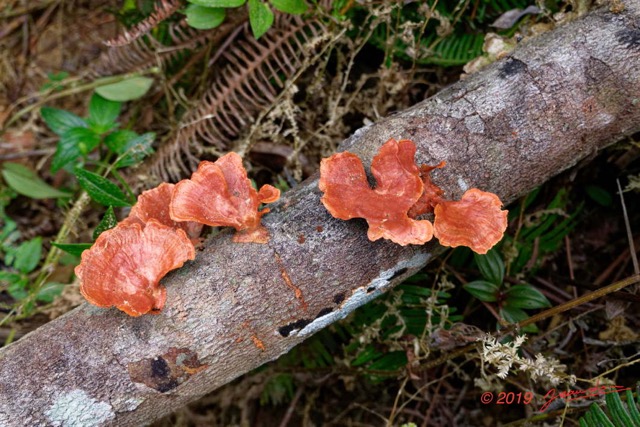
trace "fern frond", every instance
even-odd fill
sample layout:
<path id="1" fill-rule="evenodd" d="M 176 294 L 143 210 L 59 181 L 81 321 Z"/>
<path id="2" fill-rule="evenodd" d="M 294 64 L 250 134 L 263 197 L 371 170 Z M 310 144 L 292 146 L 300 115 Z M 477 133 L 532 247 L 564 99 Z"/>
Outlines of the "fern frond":
<path id="1" fill-rule="evenodd" d="M 114 39 L 106 41 L 105 44 L 110 47 L 123 46 L 127 45 L 138 39 L 142 36 L 146 34 L 152 29 L 156 27 L 159 23 L 165 20 L 175 13 L 182 5 L 182 0 L 160 0 L 155 6 L 153 12 L 147 17 L 135 25 L 130 29 L 123 32 L 121 35 Z"/>
<path id="2" fill-rule="evenodd" d="M 317 18 L 306 20 L 290 15 L 278 18 L 272 29 L 256 41 L 246 24 L 243 31 L 244 37 L 234 40 L 229 49 L 220 53 L 219 59 L 224 65 L 196 107 L 184 116 L 174 137 L 160 147 L 149 167 L 152 174 L 166 181 L 176 180 L 189 174 L 197 163 L 196 155 L 207 145 L 222 151 L 247 128 L 261 111 L 271 106 L 285 86 L 285 82 L 299 70 L 312 52 L 309 46 L 327 30 Z"/>
<path id="3" fill-rule="evenodd" d="M 155 66 L 163 67 L 175 60 L 186 52 L 193 51 L 209 44 L 217 45 L 225 38 L 241 23 L 246 21 L 246 14 L 229 14 L 225 23 L 215 29 L 203 31 L 192 28 L 183 20 L 168 25 L 167 32 L 168 44 L 163 44 L 151 36 L 139 38 L 127 45 L 111 47 L 99 57 L 93 69 L 94 73 L 98 76 L 117 74 L 140 70 Z"/>

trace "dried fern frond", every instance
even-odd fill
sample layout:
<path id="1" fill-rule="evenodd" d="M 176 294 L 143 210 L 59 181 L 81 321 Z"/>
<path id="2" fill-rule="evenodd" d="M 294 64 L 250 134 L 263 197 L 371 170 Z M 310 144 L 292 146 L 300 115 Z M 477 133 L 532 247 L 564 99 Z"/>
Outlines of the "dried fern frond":
<path id="1" fill-rule="evenodd" d="M 148 68 L 154 66 L 162 66 L 173 61 L 181 54 L 198 49 L 208 44 L 217 45 L 225 38 L 241 23 L 246 21 L 246 15 L 242 13 L 228 14 L 227 19 L 221 26 L 211 30 L 201 31 L 188 26 L 185 20 L 167 25 L 170 45 L 165 45 L 150 36 L 136 39 L 127 45 L 111 47 L 100 56 L 93 68 L 94 73 L 99 76 L 109 75 L 134 71 Z"/>
<path id="2" fill-rule="evenodd" d="M 223 152 L 255 119 L 261 111 L 271 106 L 285 86 L 285 82 L 304 66 L 306 58 L 310 58 L 319 40 L 326 39 L 327 28 L 316 18 L 306 20 L 293 16 L 280 16 L 273 28 L 257 41 L 251 34 L 249 26 L 245 25 L 243 38 L 239 38 L 230 44 L 230 48 L 220 54 L 219 60 L 225 63 L 196 107 L 184 116 L 174 137 L 169 139 L 158 151 L 149 166 L 151 174 L 168 181 L 177 180 L 191 173 L 198 161 L 197 156 L 208 146 Z"/>
<path id="3" fill-rule="evenodd" d="M 154 7 L 154 12 L 130 29 L 125 31 L 119 36 L 116 38 L 105 42 L 106 45 L 112 47 L 127 45 L 144 35 L 154 28 L 161 22 L 165 20 L 175 13 L 182 5 L 182 0 L 160 0 Z"/>

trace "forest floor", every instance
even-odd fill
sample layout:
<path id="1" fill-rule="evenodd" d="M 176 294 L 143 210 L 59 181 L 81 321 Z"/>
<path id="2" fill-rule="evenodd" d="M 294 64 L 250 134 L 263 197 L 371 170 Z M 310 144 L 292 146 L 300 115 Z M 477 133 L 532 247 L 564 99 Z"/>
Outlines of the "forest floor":
<path id="1" fill-rule="evenodd" d="M 43 118 L 39 107 L 52 107 L 86 117 L 91 96 L 103 77 L 128 73 L 155 78 L 151 89 L 141 98 L 123 104 L 118 121 L 121 129 L 156 133 L 155 150 L 140 166 L 122 169 L 122 179 L 134 193 L 187 174 L 190 156 L 212 159 L 230 150 L 242 151 L 252 179 L 258 184 L 271 183 L 286 191 L 318 170 L 320 158 L 330 155 L 339 143 L 364 124 L 413 105 L 464 76 L 490 28 L 488 23 L 503 13 L 527 4 L 521 1 L 486 2 L 496 10 L 471 0 L 458 8 L 428 3 L 359 6 L 349 1 L 339 2 L 346 18 L 313 33 L 315 50 L 270 64 L 296 84 L 283 87 L 258 110 L 206 98 L 213 89 L 265 84 L 253 75 L 219 78 L 232 59 L 215 54 L 223 42 L 232 53 L 244 40 L 233 31 L 248 18 L 241 12 L 226 17 L 237 24 L 198 36 L 177 25 L 183 15 L 176 14 L 150 32 L 163 46 L 148 42 L 110 48 L 103 43 L 116 37 L 123 27 L 151 13 L 153 1 L 123 2 L 112 0 L 6 0 L 0 8 L 0 167 L 0 253 L 3 265 L 0 282 L 0 345 L 6 345 L 83 302 L 72 272 L 79 258 L 66 254 L 54 263 L 45 258 L 62 227 L 71 224 L 69 243 L 89 242 L 107 208 L 92 203 L 71 223 L 69 198 L 25 196 L 30 190 L 56 189 L 78 194 L 79 187 L 68 167 L 51 172 L 60 139 Z M 600 386 L 636 389 L 640 376 L 640 297 L 637 284 L 584 304 L 579 297 L 638 274 L 632 253 L 640 245 L 640 135 L 634 135 L 561 174 L 510 206 L 508 234 L 489 257 L 478 257 L 463 248 L 449 251 L 403 285 L 315 336 L 285 356 L 246 375 L 160 421 L 153 426 L 368 426 L 401 425 L 434 426 L 576 425 L 592 402 L 603 403 L 603 396 L 574 400 L 565 406 L 557 398 L 543 414 L 539 412 L 552 391 L 585 390 Z M 254 126 L 227 123 L 231 129 L 216 142 L 180 143 L 177 150 L 158 148 L 175 139 L 188 114 L 207 103 L 212 112 L 217 101 Z M 523 37 L 532 37 L 584 12 L 575 3 L 555 4 L 555 12 L 528 16 L 517 26 L 496 36 L 503 52 L 484 53 L 488 61 L 504 54 Z M 524 329 L 525 342 L 491 343 L 485 336 L 516 320 L 571 302 L 576 305 Z M 7 178 L 7 163 L 20 164 L 43 180 L 45 188 L 31 175 L 26 189 Z M 109 159 L 102 145 L 85 154 L 86 165 L 99 165 Z M 497 289 L 497 299 L 483 299 L 469 283 Z M 530 298 L 520 305 L 509 298 L 510 289 L 525 289 Z M 503 353 L 497 366 L 487 364 L 486 352 Z M 501 363 L 513 363 L 505 379 L 498 376 Z M 51 268 L 46 281 L 35 286 L 44 267 Z M 114 215 L 121 220 L 127 209 L 117 208 Z M 206 108 L 194 116 L 198 120 L 208 114 Z M 625 212 L 618 189 L 618 180 L 623 191 Z M 443 56 L 428 61 L 434 50 Z M 295 72 L 286 72 L 290 59 Z M 495 399 L 487 404 L 486 392 Z"/>

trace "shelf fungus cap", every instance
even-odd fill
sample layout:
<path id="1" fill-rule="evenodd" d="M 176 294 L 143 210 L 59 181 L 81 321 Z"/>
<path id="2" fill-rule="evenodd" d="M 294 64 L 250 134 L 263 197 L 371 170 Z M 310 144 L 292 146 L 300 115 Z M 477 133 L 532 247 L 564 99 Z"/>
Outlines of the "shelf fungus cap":
<path id="1" fill-rule="evenodd" d="M 162 183 L 157 187 L 143 192 L 138 198 L 137 202 L 132 208 L 127 218 L 122 221 L 122 225 L 137 222 L 142 225 L 146 224 L 149 220 L 154 219 L 167 226 L 184 230 L 187 235 L 191 240 L 195 244 L 199 243 L 199 237 L 203 228 L 203 224 L 191 221 L 174 221 L 170 216 L 169 207 L 174 189 L 175 185 L 168 183 Z"/>
<path id="2" fill-rule="evenodd" d="M 454 247 L 461 246 L 467 246 L 477 253 L 485 254 L 497 243 L 501 240 L 507 227 L 507 210 L 501 210 L 502 203 L 497 195 L 472 188 L 464 193 L 460 201 L 443 201 L 435 207 L 434 235 L 438 238 L 442 245 Z"/>
<path id="3" fill-rule="evenodd" d="M 321 200 L 326 209 L 336 218 L 346 220 L 354 218 L 364 218 L 369 225 L 368 238 L 373 241 L 384 238 L 404 246 L 410 244 L 423 244 L 433 238 L 433 226 L 428 220 L 416 220 L 409 217 L 408 212 L 416 203 L 423 193 L 423 182 L 414 160 L 416 148 L 412 141 L 391 139 L 382 146 L 372 162 L 371 171 L 376 181 L 375 190 L 370 187 L 361 161 L 355 154 L 344 152 L 335 154 L 321 161 L 319 188 L 324 194 Z"/>
<path id="4" fill-rule="evenodd" d="M 180 267 L 187 261 L 195 259 L 195 249 L 183 229 L 174 229 L 165 225 L 154 219 L 150 219 L 144 226 L 139 223 L 120 224 L 116 227 L 102 233 L 91 248 L 82 254 L 80 265 L 76 267 L 75 272 L 81 282 L 80 291 L 89 302 L 100 307 L 109 307 L 114 306 L 132 316 L 139 316 L 146 313 L 159 310 L 164 306 L 166 299 L 166 289 L 158 283 L 168 272 Z"/>
<path id="5" fill-rule="evenodd" d="M 238 154 L 231 152 L 221 157 L 215 162 L 205 161 L 201 162 L 191 179 L 183 180 L 176 184 L 170 206 L 170 216 L 175 221 L 194 221 L 212 226 L 228 226 L 233 227 L 238 231 L 232 239 L 236 242 L 266 243 L 269 239 L 268 231 L 260 223 L 261 216 L 268 212 L 268 209 L 258 210 L 261 203 L 272 203 L 280 197 L 280 190 L 269 185 L 263 186 L 258 193 L 253 187 L 242 164 L 242 159 Z"/>

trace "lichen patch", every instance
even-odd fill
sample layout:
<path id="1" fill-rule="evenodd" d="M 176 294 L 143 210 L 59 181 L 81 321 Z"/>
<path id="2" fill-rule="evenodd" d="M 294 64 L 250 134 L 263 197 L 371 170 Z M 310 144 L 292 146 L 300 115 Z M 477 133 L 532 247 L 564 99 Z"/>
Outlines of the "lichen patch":
<path id="1" fill-rule="evenodd" d="M 51 424 L 56 427 L 60 426 L 71 427 L 90 427 L 99 426 L 115 418 L 115 414 L 111 405 L 107 403 L 93 398 L 87 394 L 84 390 L 79 389 L 75 389 L 71 391 L 61 394 L 53 403 L 45 413 L 45 415 Z"/>

